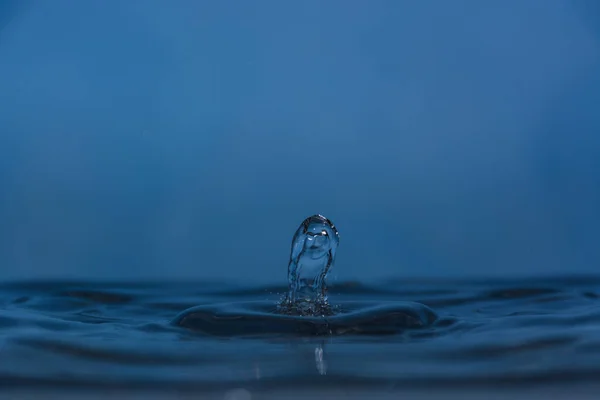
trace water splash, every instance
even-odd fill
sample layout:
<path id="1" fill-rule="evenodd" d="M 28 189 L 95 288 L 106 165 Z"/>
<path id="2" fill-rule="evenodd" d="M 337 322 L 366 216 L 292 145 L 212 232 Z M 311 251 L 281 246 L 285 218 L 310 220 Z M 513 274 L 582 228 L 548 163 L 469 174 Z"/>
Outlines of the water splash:
<path id="1" fill-rule="evenodd" d="M 327 300 L 327 288 L 326 277 L 335 260 L 336 251 L 339 244 L 339 233 L 331 221 L 322 215 L 314 215 L 305 219 L 296 231 L 292 241 L 291 252 L 288 267 L 288 283 L 289 287 L 287 295 L 280 305 L 279 311 L 286 314 L 309 315 L 331 315 L 332 311 Z"/>
<path id="2" fill-rule="evenodd" d="M 186 309 L 172 320 L 174 325 L 214 336 L 251 336 L 273 333 L 299 335 L 303 336 L 365 334 L 369 335 L 394 334 L 411 329 L 430 327 L 438 320 L 437 314 L 424 304 L 401 301 L 342 301 L 334 307 L 330 306 L 327 295 L 327 275 L 334 263 L 339 240 L 338 231 L 330 220 L 321 215 L 314 215 L 302 221 L 293 238 L 288 269 L 288 291 L 279 303 L 268 301 L 252 301 L 227 303 L 205 304 Z M 316 349 L 315 358 L 319 372 L 325 375 L 327 366 L 324 360 L 322 350 Z"/>

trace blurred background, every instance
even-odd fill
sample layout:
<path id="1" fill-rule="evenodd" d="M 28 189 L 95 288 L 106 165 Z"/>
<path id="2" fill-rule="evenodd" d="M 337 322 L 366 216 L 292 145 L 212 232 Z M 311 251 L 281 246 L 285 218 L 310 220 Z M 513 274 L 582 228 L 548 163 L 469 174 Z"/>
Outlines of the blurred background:
<path id="1" fill-rule="evenodd" d="M 593 0 L 432 1 L 364 0 L 154 1 L 0 0 L 0 279 L 211 279 L 284 283 L 292 234 L 305 217 L 320 212 L 334 221 L 342 238 L 332 278 L 369 280 L 390 276 L 445 277 L 545 275 L 597 272 L 600 262 L 600 2 Z"/>

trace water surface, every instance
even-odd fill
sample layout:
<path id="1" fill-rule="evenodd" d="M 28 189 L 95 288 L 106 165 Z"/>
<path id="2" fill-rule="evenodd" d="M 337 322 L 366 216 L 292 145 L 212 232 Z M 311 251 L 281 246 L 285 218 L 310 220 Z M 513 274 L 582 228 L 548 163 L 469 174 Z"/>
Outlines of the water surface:
<path id="1" fill-rule="evenodd" d="M 483 390 L 490 394 L 498 389 L 520 391 L 526 388 L 552 388 L 576 385 L 594 386 L 600 373 L 600 277 L 571 278 L 558 277 L 544 280 L 463 281 L 390 279 L 378 284 L 366 285 L 350 282 L 333 285 L 329 290 L 331 305 L 352 301 L 392 302 L 409 301 L 423 303 L 437 312 L 441 322 L 429 327 L 406 329 L 393 334 L 371 334 L 307 335 L 273 331 L 249 336 L 242 331 L 225 336 L 203 334 L 173 325 L 172 320 L 182 311 L 193 306 L 222 303 L 273 302 L 274 308 L 288 289 L 284 286 L 255 287 L 211 282 L 161 283 L 19 282 L 0 284 L 0 394 L 22 390 L 97 395 L 99 390 L 115 390 L 130 393 L 142 390 L 154 393 L 222 394 L 237 388 L 245 393 L 272 393 L 283 390 L 293 394 L 295 388 L 321 393 L 343 390 L 355 393 L 381 393 L 435 389 L 446 394 L 467 390 Z"/>

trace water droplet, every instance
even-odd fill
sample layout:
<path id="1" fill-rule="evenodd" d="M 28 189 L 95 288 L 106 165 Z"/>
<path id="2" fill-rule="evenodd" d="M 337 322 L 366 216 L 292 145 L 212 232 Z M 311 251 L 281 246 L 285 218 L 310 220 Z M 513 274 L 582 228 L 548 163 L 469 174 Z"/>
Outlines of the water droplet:
<path id="1" fill-rule="evenodd" d="M 303 221 L 293 237 L 290 258 L 288 266 L 288 280 L 289 288 L 287 296 L 281 304 L 281 311 L 290 314 L 313 315 L 327 315 L 331 314 L 327 299 L 327 290 L 326 277 L 335 260 L 336 251 L 339 243 L 339 233 L 331 221 L 322 215 L 313 215 Z"/>

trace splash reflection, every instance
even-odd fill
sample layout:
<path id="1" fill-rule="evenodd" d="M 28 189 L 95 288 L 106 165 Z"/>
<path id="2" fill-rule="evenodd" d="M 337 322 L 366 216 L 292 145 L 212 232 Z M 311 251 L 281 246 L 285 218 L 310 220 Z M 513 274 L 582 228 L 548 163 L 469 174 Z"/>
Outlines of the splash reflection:
<path id="1" fill-rule="evenodd" d="M 320 375 L 326 375 L 327 371 L 327 364 L 326 360 L 324 356 L 324 347 L 322 344 L 321 346 L 317 346 L 315 349 L 315 360 L 317 371 L 318 371 Z"/>

